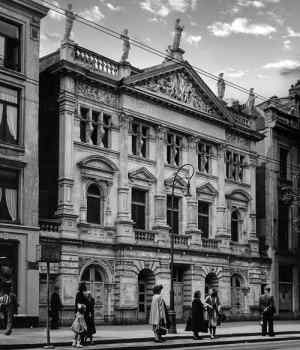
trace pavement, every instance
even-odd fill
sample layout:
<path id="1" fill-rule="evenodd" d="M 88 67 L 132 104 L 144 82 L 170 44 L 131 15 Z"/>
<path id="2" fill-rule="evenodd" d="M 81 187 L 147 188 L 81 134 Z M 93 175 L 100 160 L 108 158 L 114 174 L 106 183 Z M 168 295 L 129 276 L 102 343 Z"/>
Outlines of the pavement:
<path id="1" fill-rule="evenodd" d="M 166 336 L 167 341 L 162 344 L 157 344 L 153 342 L 153 334 L 150 325 L 103 325 L 97 326 L 97 332 L 94 338 L 95 347 L 86 347 L 86 349 L 96 349 L 101 343 L 101 349 L 155 349 L 187 346 L 191 347 L 196 344 L 191 337 L 191 332 L 184 332 L 185 325 L 180 323 L 177 327 L 177 334 L 171 334 Z M 224 344 L 242 342 L 251 342 L 277 339 L 276 340 L 300 339 L 300 320 L 294 320 L 292 321 L 275 321 L 275 326 L 276 338 L 264 337 L 260 337 L 260 326 L 259 322 L 226 322 L 221 326 L 217 330 L 218 337 L 214 340 L 214 344 Z M 14 330 L 10 336 L 5 336 L 2 331 L 0 335 L 0 349 L 34 349 L 42 348 L 46 343 L 46 328 L 33 328 L 23 329 L 19 328 Z M 57 349 L 63 349 L 70 346 L 73 337 L 73 333 L 69 327 L 51 331 L 51 343 L 55 345 Z M 208 345 L 212 343 L 207 336 L 203 334 L 204 338 L 200 343 Z"/>

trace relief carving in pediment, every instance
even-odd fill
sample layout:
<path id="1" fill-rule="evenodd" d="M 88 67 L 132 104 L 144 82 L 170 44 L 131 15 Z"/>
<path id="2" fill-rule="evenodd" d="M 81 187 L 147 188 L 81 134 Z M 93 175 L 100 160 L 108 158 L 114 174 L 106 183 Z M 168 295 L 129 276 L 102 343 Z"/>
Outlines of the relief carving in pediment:
<path id="1" fill-rule="evenodd" d="M 80 82 L 77 82 L 76 88 L 78 95 L 98 101 L 115 107 L 117 104 L 117 98 L 114 94 L 109 91 L 84 83 L 79 81 Z"/>
<path id="2" fill-rule="evenodd" d="M 193 108 L 198 109 L 207 113 L 211 113 L 211 108 L 208 104 L 204 102 L 200 94 L 199 90 L 185 72 L 175 72 L 170 74 L 162 76 L 152 78 L 142 85 L 141 87 L 153 92 L 159 93 L 165 95 L 178 101 L 186 104 Z"/>

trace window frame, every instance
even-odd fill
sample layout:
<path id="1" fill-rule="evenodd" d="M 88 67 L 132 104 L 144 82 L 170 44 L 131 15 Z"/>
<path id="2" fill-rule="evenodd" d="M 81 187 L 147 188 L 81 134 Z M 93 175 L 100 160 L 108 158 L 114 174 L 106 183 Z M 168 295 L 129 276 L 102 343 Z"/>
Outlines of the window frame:
<path id="1" fill-rule="evenodd" d="M 210 236 L 210 223 L 211 203 L 206 201 L 200 200 L 198 200 L 198 206 L 197 204 L 198 209 L 197 212 L 198 226 L 197 224 L 199 231 L 200 229 L 203 234 L 204 232 L 200 226 L 200 222 L 199 218 L 201 217 L 203 218 L 207 218 L 207 234 L 203 235 L 200 236 L 203 238 L 209 238 Z M 203 213 L 200 213 L 199 208 L 200 203 L 203 204 L 205 204 L 207 207 L 207 215 Z"/>
<path id="2" fill-rule="evenodd" d="M 244 170 L 245 166 L 245 155 L 240 153 L 229 150 L 228 149 L 225 153 L 225 175 L 227 180 L 230 180 L 239 183 L 244 183 L 245 179 L 245 174 Z"/>
<path id="3" fill-rule="evenodd" d="M 135 221 L 133 226 L 135 230 L 147 230 L 148 228 L 148 219 L 147 221 L 148 215 L 148 192 L 146 189 L 138 187 L 132 187 L 131 190 L 131 218 L 134 222 L 133 213 L 133 206 L 141 206 L 142 202 L 134 202 L 133 199 L 133 191 L 139 191 L 144 193 L 145 199 L 143 207 L 144 207 L 144 227 L 142 228 L 136 227 L 136 223 Z"/>
<path id="4" fill-rule="evenodd" d="M 89 224 L 94 225 L 98 225 L 103 226 L 104 224 L 104 200 L 103 189 L 98 183 L 94 182 L 91 182 L 87 184 L 86 189 L 86 222 Z M 89 214 L 89 206 L 88 199 L 89 197 L 96 198 L 98 198 L 99 202 L 99 222 L 88 221 L 90 220 L 88 218 Z M 88 191 L 91 186 L 95 186 L 98 188 L 99 192 L 99 196 L 93 195 L 89 195 Z"/>
<path id="5" fill-rule="evenodd" d="M 22 44 L 23 42 L 23 24 L 14 20 L 4 17 L 1 13 L 0 20 L 1 21 L 5 22 L 8 24 L 16 27 L 18 31 L 18 48 L 17 59 L 18 63 L 16 64 L 17 68 L 13 68 L 4 64 L 6 60 L 5 57 L 6 48 L 7 44 L 5 39 L 4 50 L 4 52 L 3 67 L 1 64 L 0 66 L 10 70 L 18 72 L 22 72 L 22 65 L 23 67 L 22 60 L 22 53 L 24 49 Z M 5 38 L 6 39 L 8 36 L 2 35 L 0 33 L 0 36 Z"/>
<path id="6" fill-rule="evenodd" d="M 212 150 L 212 144 L 205 142 L 200 141 L 200 142 L 197 143 L 197 168 L 200 173 L 211 174 L 212 172 L 212 161 L 211 161 L 213 153 Z M 208 168 L 206 171 L 205 166 L 206 165 L 203 166 L 202 162 L 205 161 L 206 158 L 206 163 Z M 204 146 L 203 147 L 203 151 L 200 151 L 200 145 Z M 206 149 L 208 148 L 209 150 Z"/>
<path id="7" fill-rule="evenodd" d="M 170 198 L 170 203 L 172 203 L 172 196 L 171 194 L 167 194 L 166 201 L 166 215 L 167 223 L 171 228 L 171 232 L 177 235 L 178 233 L 178 236 L 181 232 L 181 225 L 182 221 L 181 214 L 181 197 L 179 196 L 174 195 L 174 201 L 173 205 L 175 204 L 175 200 L 178 200 L 178 208 L 172 208 L 168 206 L 168 198 Z M 170 212 L 172 216 L 174 211 L 175 214 L 176 212 L 178 216 L 177 222 L 178 220 L 178 228 L 177 233 L 173 228 L 168 221 L 168 217 L 169 212 Z M 175 221 L 176 222 L 175 220 L 173 223 L 173 225 Z"/>
<path id="8" fill-rule="evenodd" d="M 12 167 L 2 166 L 1 165 L 0 170 L 2 169 L 8 171 L 15 172 L 15 173 L 17 180 L 16 188 L 10 188 L 16 190 L 16 219 L 14 220 L 5 220 L 0 219 L 0 224 L 3 223 L 14 224 L 16 225 L 21 223 L 21 193 L 20 189 L 21 185 L 21 169 L 16 167 Z M 3 194 L 2 192 L 4 188 L 0 185 L 1 191 L 2 189 L 1 194 L 0 201 L 1 201 Z"/>
<path id="9" fill-rule="evenodd" d="M 9 106 L 16 107 L 17 111 L 17 115 L 16 136 L 16 141 L 13 143 L 6 140 L 0 138 L 0 144 L 3 144 L 12 146 L 17 146 L 21 144 L 21 125 L 22 127 L 21 120 L 21 99 L 22 91 L 19 87 L 13 86 L 1 82 L 0 80 L 0 87 L 3 86 L 1 87 L 15 91 L 17 94 L 17 103 L 10 102 L 3 100 L 0 96 L 0 101 L 3 105 L 3 109 L 2 113 L 4 114 L 4 108 L 6 111 L 6 116 L 7 114 L 7 106 Z M 3 117 L 2 116 L 2 121 L 0 122 L 0 126 L 3 121 Z M 8 124 L 6 128 L 9 128 Z"/>
<path id="10" fill-rule="evenodd" d="M 149 150 L 150 142 L 149 144 L 150 134 L 150 126 L 138 120 L 135 120 L 131 122 L 131 151 L 132 155 L 145 159 L 149 159 Z M 142 148 L 142 143 L 143 139 L 145 143 L 145 155 L 143 155 Z M 143 134 L 143 128 L 147 129 L 146 130 L 146 135 Z M 133 148 L 134 144 L 135 145 L 136 153 L 134 153 Z M 134 125 L 137 125 L 137 131 L 134 130 Z M 135 137 L 135 142 L 134 140 Z"/>
<path id="11" fill-rule="evenodd" d="M 166 161 L 168 165 L 178 167 L 182 164 L 182 158 L 183 140 L 183 136 L 173 132 L 167 132 L 166 139 Z M 178 162 L 176 162 L 176 151 L 178 152 L 179 156 Z M 170 160 L 168 160 L 168 155 L 170 151 Z M 171 140 L 169 142 L 169 138 L 170 136 Z M 179 140 L 179 143 L 177 143 L 177 140 Z"/>
<path id="12" fill-rule="evenodd" d="M 239 243 L 240 241 L 241 221 L 242 222 L 240 210 L 236 208 L 234 208 L 231 212 L 230 222 L 231 224 L 231 241 L 235 243 Z M 233 228 L 233 222 L 236 223 L 236 230 L 237 228 L 236 235 L 236 239 L 233 239 L 233 233 L 234 235 Z M 233 214 L 236 213 L 237 213 L 237 218 L 233 220 Z"/>

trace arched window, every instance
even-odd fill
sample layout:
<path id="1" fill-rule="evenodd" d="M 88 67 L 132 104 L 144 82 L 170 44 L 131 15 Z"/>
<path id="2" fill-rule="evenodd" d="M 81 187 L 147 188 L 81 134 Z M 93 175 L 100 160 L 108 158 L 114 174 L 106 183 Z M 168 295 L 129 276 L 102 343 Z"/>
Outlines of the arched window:
<path id="1" fill-rule="evenodd" d="M 92 184 L 88 187 L 87 194 L 87 222 L 92 223 L 101 224 L 102 222 L 102 212 L 103 208 L 102 203 L 102 198 L 101 193 L 99 188 L 96 184 Z"/>
<path id="2" fill-rule="evenodd" d="M 238 242 L 239 238 L 239 227 L 240 215 L 238 211 L 239 210 L 234 210 L 231 215 L 231 240 L 235 242 Z"/>

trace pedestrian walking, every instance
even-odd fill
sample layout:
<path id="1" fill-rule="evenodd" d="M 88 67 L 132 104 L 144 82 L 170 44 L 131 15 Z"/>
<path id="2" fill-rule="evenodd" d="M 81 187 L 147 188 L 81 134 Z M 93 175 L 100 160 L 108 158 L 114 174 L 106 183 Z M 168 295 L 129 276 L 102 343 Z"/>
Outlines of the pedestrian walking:
<path id="1" fill-rule="evenodd" d="M 78 304 L 77 306 L 77 310 L 74 321 L 73 322 L 71 328 L 74 333 L 74 339 L 72 345 L 73 347 L 77 347 L 79 348 L 83 347 L 82 343 L 82 339 L 83 339 L 87 331 L 87 326 L 85 321 L 84 314 L 86 310 L 86 306 L 83 304 Z"/>
<path id="2" fill-rule="evenodd" d="M 85 323 L 87 324 L 88 317 L 87 312 L 88 306 L 88 302 L 86 294 L 87 290 L 86 285 L 84 282 L 80 282 L 79 284 L 78 291 L 75 298 L 75 313 L 77 313 L 78 309 L 78 305 L 83 305 L 85 306 L 83 316 L 84 314 Z M 82 337 L 80 342 L 81 344 L 85 344 L 85 333 L 82 333 L 81 336 Z"/>
<path id="3" fill-rule="evenodd" d="M 14 323 L 14 317 L 17 312 L 18 306 L 16 294 L 13 292 L 13 288 L 12 285 L 9 285 L 5 288 L 4 293 L 8 298 L 7 297 L 7 302 L 3 306 L 4 322 L 5 330 L 4 334 L 8 336 L 12 333 L 12 331 Z"/>
<path id="4" fill-rule="evenodd" d="M 264 294 L 260 296 L 259 301 L 259 307 L 261 315 L 262 329 L 262 336 L 266 336 L 267 332 L 271 337 L 275 336 L 274 329 L 274 314 L 276 311 L 275 305 L 274 298 L 271 294 L 271 290 L 269 286 L 264 287 Z"/>
<path id="5" fill-rule="evenodd" d="M 194 294 L 194 298 L 192 304 L 191 326 L 191 329 L 193 333 L 193 338 L 196 340 L 202 339 L 200 338 L 198 333 L 201 332 L 207 332 L 207 323 L 204 319 L 204 306 L 202 302 L 201 301 L 201 292 L 197 290 Z"/>
<path id="6" fill-rule="evenodd" d="M 86 343 L 88 338 L 91 345 L 93 341 L 93 335 L 96 333 L 94 316 L 95 300 L 92 296 L 90 291 L 87 291 L 86 294 L 87 301 L 86 318 L 87 327 L 86 342 L 85 340 Z"/>
<path id="7" fill-rule="evenodd" d="M 51 329 L 57 329 L 59 328 L 60 320 L 59 314 L 62 309 L 62 305 L 61 300 L 59 294 L 59 288 L 60 287 L 56 286 L 54 287 L 54 291 L 51 296 L 50 305 L 51 325 Z"/>
<path id="8" fill-rule="evenodd" d="M 205 301 L 205 305 L 207 309 L 208 317 L 208 326 L 210 334 L 210 339 L 214 339 L 216 335 L 216 328 L 218 324 L 219 315 L 221 307 L 217 292 L 214 288 L 210 288 L 209 290 L 209 294 L 206 298 Z"/>
<path id="9" fill-rule="evenodd" d="M 163 287 L 162 285 L 157 285 L 153 287 L 153 295 L 150 312 L 149 320 L 149 324 L 152 325 L 153 330 L 155 338 L 154 340 L 157 342 L 162 342 L 163 340 L 162 335 L 165 335 L 167 332 L 168 322 L 168 318 L 166 306 L 161 294 Z"/>

